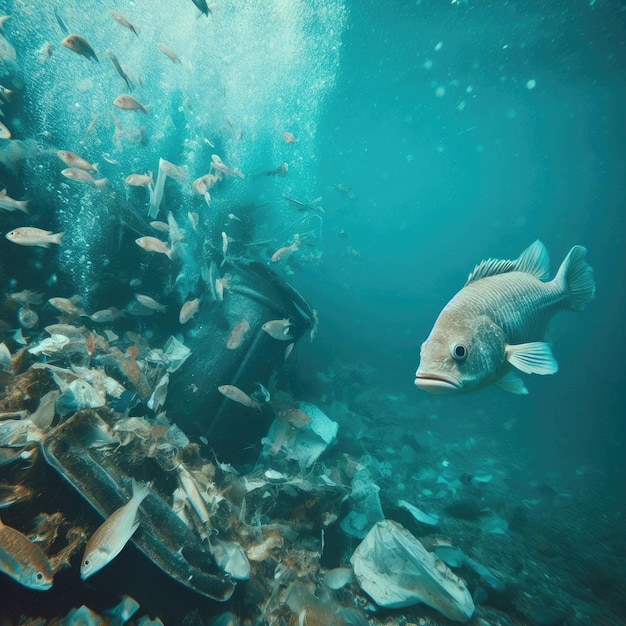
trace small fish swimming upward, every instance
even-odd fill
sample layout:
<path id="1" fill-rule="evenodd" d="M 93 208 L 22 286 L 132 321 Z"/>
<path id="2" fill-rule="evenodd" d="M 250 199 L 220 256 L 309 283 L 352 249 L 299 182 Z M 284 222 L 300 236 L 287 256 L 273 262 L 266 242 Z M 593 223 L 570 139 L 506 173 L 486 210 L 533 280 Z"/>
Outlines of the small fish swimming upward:
<path id="1" fill-rule="evenodd" d="M 136 520 L 139 507 L 141 503 L 149 493 L 150 484 L 140 484 L 133 479 L 132 484 L 133 493 L 131 499 L 124 505 L 118 509 L 97 529 L 88 542 L 83 555 L 80 571 L 82 580 L 86 579 L 104 567 L 119 554 L 138 527 L 140 523 Z"/>
<path id="2" fill-rule="evenodd" d="M 0 519 L 0 570 L 24 586 L 33 589 L 43 591 L 51 588 L 53 584 L 53 575 L 51 566 L 46 556 L 37 545 L 31 542 L 27 537 L 17 530 L 5 525 Z"/>
<path id="3" fill-rule="evenodd" d="M 574 246 L 563 261 L 554 279 L 547 282 L 549 267 L 548 253 L 541 241 L 535 241 L 514 261 L 489 259 L 476 266 L 463 288 L 442 310 L 429 336 L 422 345 L 415 383 L 420 389 L 435 393 L 457 393 L 475 390 L 494 384 L 512 393 L 523 394 L 529 393 L 522 380 L 513 372 L 513 368 L 529 374 L 555 374 L 558 367 L 549 344 L 543 340 L 548 323 L 557 311 L 567 309 L 580 312 L 595 297 L 595 285 L 592 269 L 585 260 L 586 250 L 583 246 Z"/>

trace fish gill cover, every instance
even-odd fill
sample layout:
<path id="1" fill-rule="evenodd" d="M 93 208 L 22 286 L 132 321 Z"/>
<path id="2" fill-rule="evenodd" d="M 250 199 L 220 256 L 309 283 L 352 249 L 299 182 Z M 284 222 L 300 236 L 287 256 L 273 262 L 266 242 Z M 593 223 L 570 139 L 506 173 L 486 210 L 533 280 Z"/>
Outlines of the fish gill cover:
<path id="1" fill-rule="evenodd" d="M 199 214 L 198 231 L 186 239 L 191 249 L 185 256 L 177 285 L 183 298 L 198 276 L 204 243 L 222 247 L 221 231 L 228 230 L 216 219 L 226 208 L 247 203 L 259 205 L 277 196 L 275 177 L 266 175 L 285 162 L 290 172 L 287 186 L 281 179 L 280 192 L 305 197 L 315 190 L 316 132 L 320 111 L 335 81 L 346 14 L 344 2 L 284 0 L 225 3 L 200 20 L 194 6 L 175 6 L 168 0 L 131 4 L 123 9 L 127 22 L 141 24 L 139 35 L 117 23 L 109 12 L 120 8 L 117 2 L 98 3 L 96 11 L 89 4 L 47 3 L 44 11 L 29 2 L 16 2 L 12 8 L 13 39 L 17 49 L 25 97 L 24 125 L 13 136 L 22 140 L 28 156 L 22 194 L 31 198 L 37 225 L 67 232 L 58 259 L 63 271 L 71 276 L 76 292 L 87 299 L 101 278 L 100 269 L 129 255 L 119 243 L 128 230 L 148 235 L 148 190 L 129 186 L 123 181 L 130 173 L 157 175 L 160 157 L 182 168 L 183 181 L 167 181 L 158 219 L 164 220 L 170 210 L 189 233 L 187 214 L 191 210 Z M 108 178 L 108 184 L 86 190 L 84 184 L 65 179 L 55 152 L 63 148 L 98 161 L 98 178 Z M 212 154 L 218 154 L 226 165 L 241 172 L 241 177 L 221 182 L 210 194 L 210 206 L 190 183 L 209 172 Z M 283 214 L 292 213 L 283 203 L 262 219 L 277 248 L 299 231 L 284 227 Z M 91 45 L 99 62 L 60 46 L 63 24 L 71 33 L 79 33 Z M 147 113 L 114 107 L 114 98 L 127 93 L 146 107 Z M 258 235 L 251 216 L 243 214 L 251 241 Z M 160 43 L 176 53 L 177 63 L 158 50 Z M 317 226 L 307 215 L 299 217 L 305 230 Z M 117 73 L 109 53 L 115 57 L 127 78 Z"/>

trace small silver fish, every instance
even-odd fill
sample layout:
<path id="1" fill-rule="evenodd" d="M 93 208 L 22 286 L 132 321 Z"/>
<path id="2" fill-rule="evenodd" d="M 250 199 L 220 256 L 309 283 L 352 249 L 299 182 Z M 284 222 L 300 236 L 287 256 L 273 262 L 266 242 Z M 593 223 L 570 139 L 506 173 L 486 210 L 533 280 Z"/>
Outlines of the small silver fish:
<path id="1" fill-rule="evenodd" d="M 124 110 L 137 110 L 145 114 L 149 114 L 147 108 L 141 103 L 133 97 L 127 94 L 124 94 L 117 97 L 113 102 L 114 106 Z"/>
<path id="2" fill-rule="evenodd" d="M 557 311 L 567 309 L 579 312 L 595 297 L 595 285 L 592 269 L 585 260 L 586 250 L 583 246 L 574 246 L 563 261 L 554 279 L 546 283 L 549 270 L 548 252 L 540 241 L 535 241 L 515 261 L 489 259 L 476 266 L 463 288 L 442 310 L 429 336 L 422 345 L 415 383 L 420 389 L 435 393 L 459 393 L 478 389 L 494 384 L 512 393 L 524 394 L 528 392 L 522 380 L 512 372 L 514 368 L 525 373 L 554 374 L 559 369 L 549 344 L 543 340 L 548 323 Z"/>
<path id="3" fill-rule="evenodd" d="M 111 17 L 117 22 L 126 28 L 127 28 L 137 36 L 139 35 L 139 29 L 134 25 L 122 14 L 116 11 L 110 11 Z"/>
<path id="4" fill-rule="evenodd" d="M 193 509 L 196 513 L 203 524 L 209 524 L 210 516 L 196 480 L 181 463 L 177 468 L 179 483 L 186 495 Z"/>
<path id="5" fill-rule="evenodd" d="M 53 584 L 53 575 L 51 566 L 46 556 L 37 545 L 28 540 L 26 536 L 17 530 L 5 525 L 0 519 L 0 570 L 27 588 L 43 591 L 51 588 Z"/>
<path id="6" fill-rule="evenodd" d="M 85 170 L 74 167 L 70 167 L 61 171 L 61 174 L 67 178 L 76 181 L 90 184 L 100 189 L 107 185 L 108 179 L 106 178 L 95 179 Z"/>
<path id="7" fill-rule="evenodd" d="M 149 309 L 160 312 L 164 313 L 166 310 L 166 306 L 161 304 L 155 300 L 151 297 L 144 294 L 135 294 L 135 298 L 140 304 Z"/>
<path id="8" fill-rule="evenodd" d="M 140 523 L 136 520 L 139 507 L 141 503 L 149 493 L 150 484 L 141 484 L 132 479 L 132 497 L 127 503 L 118 509 L 97 529 L 88 542 L 83 555 L 80 569 L 82 581 L 96 573 L 110 562 L 119 554 L 138 527 Z"/>
<path id="9" fill-rule="evenodd" d="M 177 64 L 181 64 L 180 59 L 174 50 L 168 46 L 162 43 L 158 43 L 157 46 L 160 52 L 167 56 L 173 63 Z"/>
<path id="10" fill-rule="evenodd" d="M 291 323 L 289 319 L 285 318 L 286 319 L 270 320 L 262 325 L 262 330 L 268 334 L 273 338 L 278 340 L 289 341 L 293 340 L 293 335 L 289 334 Z"/>
<path id="11" fill-rule="evenodd" d="M 98 169 L 97 164 L 92 164 L 73 152 L 66 150 L 57 150 L 57 156 L 67 165 L 72 168 L 76 168 L 91 172 L 97 173 Z"/>
<path id="12" fill-rule="evenodd" d="M 123 316 L 123 312 L 115 307 L 109 307 L 109 308 L 100 310 L 95 312 L 89 316 L 92 321 L 96 323 L 109 323 L 115 321 Z"/>
<path id="13" fill-rule="evenodd" d="M 140 247 L 147 251 L 163 254 L 167 256 L 172 261 L 173 250 L 167 246 L 167 244 L 157 238 L 150 236 L 144 236 L 135 240 L 135 243 Z"/>

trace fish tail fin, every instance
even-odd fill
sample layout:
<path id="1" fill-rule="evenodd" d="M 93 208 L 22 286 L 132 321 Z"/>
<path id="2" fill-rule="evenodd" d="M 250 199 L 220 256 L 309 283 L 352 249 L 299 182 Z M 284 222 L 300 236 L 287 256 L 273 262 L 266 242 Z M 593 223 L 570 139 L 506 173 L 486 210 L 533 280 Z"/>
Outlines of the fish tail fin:
<path id="1" fill-rule="evenodd" d="M 106 178 L 103 178 L 95 180 L 95 185 L 100 189 L 106 186 L 108 182 L 108 179 Z"/>
<path id="2" fill-rule="evenodd" d="M 96 173 L 99 173 L 99 163 L 96 163 L 92 164 L 93 171 Z"/>
<path id="3" fill-rule="evenodd" d="M 65 232 L 60 232 L 52 235 L 50 237 L 49 241 L 56 244 L 61 245 L 62 241 L 62 237 L 64 236 Z"/>
<path id="4" fill-rule="evenodd" d="M 579 311 L 583 310 L 586 306 L 595 296 L 595 281 L 593 275 L 593 270 L 585 259 L 587 250 L 582 246 L 576 244 L 570 251 L 562 263 L 554 279 L 555 283 L 560 285 L 564 292 L 566 301 L 566 305 L 570 310 Z"/>
<path id="5" fill-rule="evenodd" d="M 28 201 L 16 201 L 16 206 L 23 212 L 27 214 L 29 214 L 28 207 Z"/>
<path id="6" fill-rule="evenodd" d="M 149 493 L 151 488 L 151 483 L 142 483 L 138 481 L 133 477 L 132 480 L 132 498 L 140 503 L 142 502 Z"/>

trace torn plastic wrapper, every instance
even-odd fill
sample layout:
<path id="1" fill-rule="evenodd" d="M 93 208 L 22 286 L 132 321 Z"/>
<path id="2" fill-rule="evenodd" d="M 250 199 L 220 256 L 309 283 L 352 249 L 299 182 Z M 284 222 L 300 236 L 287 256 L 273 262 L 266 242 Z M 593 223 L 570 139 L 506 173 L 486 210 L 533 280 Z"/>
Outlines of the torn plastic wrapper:
<path id="1" fill-rule="evenodd" d="M 296 460 L 303 469 L 310 468 L 327 448 L 334 444 L 338 430 L 338 424 L 325 415 L 317 406 L 306 402 L 298 402 L 296 407 L 312 419 L 310 423 L 299 428 L 292 429 L 289 436 L 285 437 L 279 450 L 289 460 Z M 272 450 L 283 436 L 284 421 L 278 418 L 273 421 L 264 443 Z"/>
<path id="2" fill-rule="evenodd" d="M 463 580 L 459 578 L 441 561 L 425 549 L 419 541 L 398 523 L 388 520 L 384 520 L 375 524 L 351 557 L 351 564 L 357 580 L 362 589 L 380 606 L 388 608 L 398 608 L 423 603 L 438 611 L 452 621 L 467 622 L 473 614 L 475 609 L 472 598 Z"/>
<path id="3" fill-rule="evenodd" d="M 350 503 L 351 509 L 347 516 L 339 522 L 341 529 L 348 535 L 363 539 L 375 523 L 384 520 L 384 515 L 379 493 L 381 488 L 375 483 L 367 466 L 361 463 L 357 468 L 351 484 Z"/>

